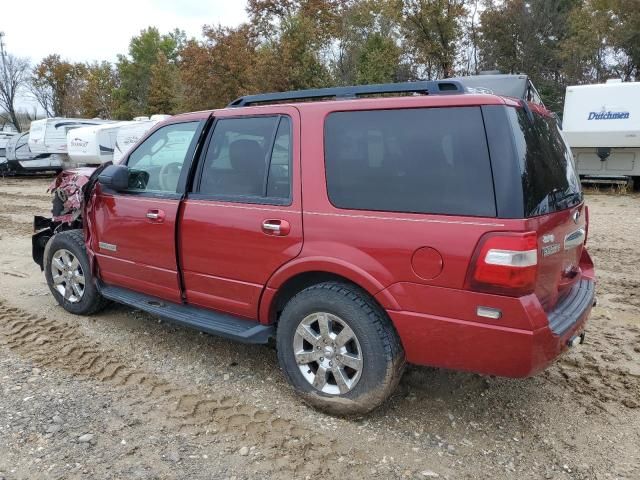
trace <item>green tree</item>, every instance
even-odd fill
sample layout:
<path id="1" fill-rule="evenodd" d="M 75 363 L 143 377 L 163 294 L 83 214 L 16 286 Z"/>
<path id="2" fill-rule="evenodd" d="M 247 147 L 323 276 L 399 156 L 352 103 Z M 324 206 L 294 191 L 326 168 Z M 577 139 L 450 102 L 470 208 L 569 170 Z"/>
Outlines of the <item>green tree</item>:
<path id="1" fill-rule="evenodd" d="M 118 105 L 115 113 L 118 118 L 127 119 L 139 115 L 146 114 L 148 109 L 148 98 L 152 75 L 152 68 L 157 62 L 161 52 L 170 64 L 175 65 L 179 62 L 181 50 L 185 43 L 185 33 L 177 30 L 167 34 L 161 35 L 156 27 L 150 27 L 141 31 L 139 35 L 130 40 L 128 56 L 119 55 L 117 66 L 120 82 L 120 86 L 114 91 Z M 170 101 L 175 102 L 175 97 Z"/>
<path id="2" fill-rule="evenodd" d="M 148 98 L 148 114 L 172 114 L 176 113 L 179 102 L 179 82 L 177 66 L 169 61 L 163 52 L 159 52 L 156 62 L 151 68 L 151 77 Z"/>
<path id="3" fill-rule="evenodd" d="M 580 0 L 540 0 L 533 2 L 526 0 L 507 0 L 495 6 L 492 2 L 480 16 L 481 24 L 481 68 L 487 70 L 497 69 L 505 73 L 526 73 L 530 75 L 548 107 L 557 111 L 562 110 L 562 103 L 567 80 L 565 70 L 566 59 L 563 55 L 563 47 L 571 34 L 571 29 L 567 28 L 574 9 L 580 6 Z"/>

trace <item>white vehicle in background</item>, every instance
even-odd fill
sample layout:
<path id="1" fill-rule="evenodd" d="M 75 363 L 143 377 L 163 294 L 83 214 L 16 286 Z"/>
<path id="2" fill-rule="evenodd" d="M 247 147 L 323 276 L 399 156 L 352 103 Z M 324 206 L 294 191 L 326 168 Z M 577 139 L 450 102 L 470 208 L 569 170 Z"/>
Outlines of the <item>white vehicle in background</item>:
<path id="1" fill-rule="evenodd" d="M 170 117 L 170 115 L 159 115 L 153 115 L 148 119 L 145 117 L 136 117 L 133 122 L 123 126 L 118 130 L 113 156 L 113 162 L 117 163 L 139 140 L 143 136 L 158 123 Z"/>
<path id="2" fill-rule="evenodd" d="M 13 136 L 6 145 L 6 155 L 8 164 L 7 166 L 9 171 L 15 173 L 41 172 L 50 171 L 61 171 L 63 167 L 62 158 L 62 154 L 48 154 L 50 153 L 36 154 L 32 153 L 28 145 L 29 131 Z"/>
<path id="3" fill-rule="evenodd" d="M 92 119 L 61 118 L 57 117 L 38 120 L 31 122 L 28 144 L 32 153 L 37 154 L 53 153 L 66 155 L 68 151 L 67 146 L 67 133 L 71 130 L 86 126 L 103 124 L 112 122 L 107 120 Z"/>
<path id="4" fill-rule="evenodd" d="M 6 151 L 6 147 L 8 143 L 11 139 L 17 135 L 16 133 L 12 132 L 0 131 L 0 173 L 6 171 L 8 166 L 7 164 Z"/>
<path id="5" fill-rule="evenodd" d="M 632 182 L 640 183 L 640 82 L 622 82 L 618 80 L 608 80 L 606 84 L 571 86 L 567 87 L 562 125 L 564 134 L 576 160 L 577 170 L 583 181 L 610 183 Z"/>
<path id="6" fill-rule="evenodd" d="M 71 163 L 85 165 L 99 165 L 113 160 L 116 144 L 116 140 L 119 130 L 131 124 L 140 123 L 136 122 L 123 121 L 98 125 L 94 125 L 82 127 L 71 130 L 67 133 L 67 145 L 68 153 Z"/>

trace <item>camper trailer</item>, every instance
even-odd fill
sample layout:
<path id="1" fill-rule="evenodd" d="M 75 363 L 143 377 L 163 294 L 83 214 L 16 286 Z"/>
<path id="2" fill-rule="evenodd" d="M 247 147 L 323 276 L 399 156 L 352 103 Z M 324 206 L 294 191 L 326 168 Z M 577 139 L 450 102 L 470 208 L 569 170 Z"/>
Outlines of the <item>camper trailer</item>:
<path id="1" fill-rule="evenodd" d="M 593 182 L 624 180 L 630 183 L 640 183 L 640 82 L 628 82 L 624 83 L 619 80 L 609 80 L 606 84 L 574 86 L 567 87 L 563 115 L 563 132 L 576 160 L 578 174 L 585 180 Z"/>
<path id="2" fill-rule="evenodd" d="M 67 142 L 68 154 L 71 162 L 77 164 L 101 164 L 113 160 L 117 136 L 120 129 L 135 122 L 117 122 L 99 125 L 92 125 L 71 130 L 67 134 Z"/>
<path id="3" fill-rule="evenodd" d="M 5 172 L 8 166 L 7 163 L 6 153 L 6 149 L 8 142 L 17 135 L 13 132 L 0 131 L 0 172 Z"/>
<path id="4" fill-rule="evenodd" d="M 129 122 L 129 124 L 122 126 L 118 131 L 113 156 L 113 162 L 117 163 L 146 133 L 158 123 L 170 117 L 170 115 L 152 115 L 149 120 L 144 120 Z"/>
<path id="5" fill-rule="evenodd" d="M 55 153 L 58 154 L 67 154 L 67 133 L 71 130 L 85 126 L 109 123 L 109 121 L 97 119 L 54 118 L 48 118 L 31 122 L 30 133 L 28 143 L 32 153 L 37 154 Z"/>
<path id="6" fill-rule="evenodd" d="M 29 136 L 29 131 L 15 136 L 7 143 L 6 149 L 7 153 L 8 171 L 18 173 L 33 172 L 56 171 L 61 171 L 63 167 L 62 160 L 62 155 L 45 153 L 41 154 L 35 154 L 31 152 L 28 142 Z"/>
<path id="7" fill-rule="evenodd" d="M 528 76 L 524 74 L 502 74 L 492 71 L 475 75 L 451 78 L 451 80 L 459 81 L 469 92 L 493 94 L 517 98 L 543 106 L 544 106 L 540 96 Z"/>

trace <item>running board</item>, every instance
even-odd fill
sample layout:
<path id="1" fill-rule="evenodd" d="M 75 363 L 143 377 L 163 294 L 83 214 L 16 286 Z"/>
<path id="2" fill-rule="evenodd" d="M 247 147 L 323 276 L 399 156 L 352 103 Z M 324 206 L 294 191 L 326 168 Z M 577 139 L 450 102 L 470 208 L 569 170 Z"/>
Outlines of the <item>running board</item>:
<path id="1" fill-rule="evenodd" d="M 270 338 L 275 336 L 275 328 L 270 325 L 265 325 L 228 314 L 192 306 L 167 302 L 158 298 L 119 287 L 108 285 L 98 281 L 98 290 L 107 299 L 118 302 L 163 318 L 175 323 L 196 329 L 214 335 L 223 337 L 245 343 L 258 344 L 266 344 Z"/>

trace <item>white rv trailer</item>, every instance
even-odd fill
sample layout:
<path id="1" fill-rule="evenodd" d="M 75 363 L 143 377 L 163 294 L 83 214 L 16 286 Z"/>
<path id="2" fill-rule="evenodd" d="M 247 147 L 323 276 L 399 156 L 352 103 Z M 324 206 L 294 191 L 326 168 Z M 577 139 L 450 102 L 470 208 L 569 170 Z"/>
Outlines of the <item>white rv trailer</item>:
<path id="1" fill-rule="evenodd" d="M 6 149 L 8 143 L 12 138 L 16 136 L 16 133 L 12 132 L 0 131 L 0 170 L 6 170 L 7 166 Z"/>
<path id="2" fill-rule="evenodd" d="M 610 80 L 604 84 L 576 86 L 567 86 L 562 125 L 564 134 L 576 160 L 577 170 L 580 176 L 591 180 L 640 177 L 640 82 L 622 82 L 618 80 Z M 639 179 L 635 178 L 637 184 Z"/>
<path id="3" fill-rule="evenodd" d="M 113 156 L 113 162 L 115 163 L 119 162 L 124 155 L 152 128 L 158 123 L 170 117 L 170 115 L 152 115 L 149 120 L 135 121 L 131 122 L 127 125 L 122 126 L 118 131 Z"/>
<path id="4" fill-rule="evenodd" d="M 124 121 L 76 128 L 67 133 L 67 142 L 68 154 L 71 162 L 77 164 L 101 164 L 113 160 L 117 136 L 119 129 L 135 122 Z"/>
<path id="5" fill-rule="evenodd" d="M 62 155 L 58 154 L 34 154 L 30 151 L 28 143 L 29 136 L 29 132 L 25 132 L 14 136 L 8 141 L 6 148 L 7 166 L 9 171 L 17 173 L 32 172 L 57 171 L 62 170 L 63 166 L 62 161 Z"/>
<path id="6" fill-rule="evenodd" d="M 50 153 L 63 154 L 67 155 L 67 133 L 71 130 L 85 126 L 102 124 L 111 122 L 106 120 L 94 119 L 58 118 L 46 118 L 48 119 L 36 120 L 31 123 L 29 139 L 28 143 L 32 153 L 37 154 Z"/>

